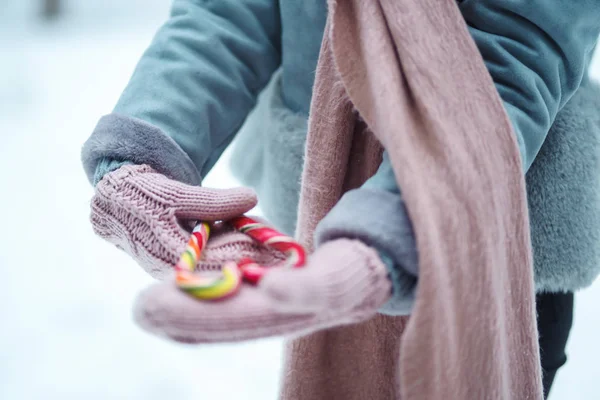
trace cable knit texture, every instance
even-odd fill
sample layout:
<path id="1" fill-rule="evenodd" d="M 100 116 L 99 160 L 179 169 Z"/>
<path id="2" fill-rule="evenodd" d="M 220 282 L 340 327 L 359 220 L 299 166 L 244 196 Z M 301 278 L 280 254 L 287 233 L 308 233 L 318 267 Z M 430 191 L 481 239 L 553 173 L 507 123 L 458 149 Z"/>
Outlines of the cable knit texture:
<path id="1" fill-rule="evenodd" d="M 257 200 L 253 191 L 245 188 L 219 190 L 187 185 L 170 179 L 158 173 L 146 165 L 126 165 L 106 175 L 97 185 L 91 208 L 91 221 L 95 232 L 102 237 L 128 253 L 149 273 L 156 278 L 163 278 L 177 261 L 189 237 L 191 227 L 184 221 L 203 220 L 210 221 L 225 220 L 249 211 L 256 205 Z M 240 240 L 239 236 L 234 236 L 232 240 L 221 239 L 219 249 L 216 254 L 222 251 L 236 251 L 235 247 L 241 247 L 249 251 L 253 248 L 246 240 Z"/>
<path id="2" fill-rule="evenodd" d="M 236 296 L 220 302 L 201 302 L 183 293 L 171 282 L 159 283 L 149 288 L 140 295 L 136 304 L 135 315 L 136 321 L 145 329 L 155 334 L 188 343 L 232 342 L 278 335 L 297 336 L 334 326 L 356 323 L 373 317 L 379 307 L 391 297 L 391 284 L 387 277 L 386 268 L 379 258 L 376 251 L 357 241 L 341 239 L 325 244 L 310 257 L 306 266 L 301 269 L 274 268 L 266 274 L 258 287 L 244 285 Z"/>

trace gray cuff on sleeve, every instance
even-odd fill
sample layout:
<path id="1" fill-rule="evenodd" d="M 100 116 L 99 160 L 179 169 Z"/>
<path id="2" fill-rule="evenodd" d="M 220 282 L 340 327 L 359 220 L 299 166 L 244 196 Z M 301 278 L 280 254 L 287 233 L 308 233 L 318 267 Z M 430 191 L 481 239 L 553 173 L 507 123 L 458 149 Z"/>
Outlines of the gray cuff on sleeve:
<path id="1" fill-rule="evenodd" d="M 382 190 L 363 187 L 347 192 L 330 212 L 318 225 L 315 234 L 315 244 L 340 238 L 355 238 L 389 255 L 395 264 L 402 267 L 406 272 L 414 277 L 418 276 L 418 257 L 414 233 L 401 195 Z"/>
<path id="2" fill-rule="evenodd" d="M 99 161 L 106 159 L 126 161 L 136 164 L 146 164 L 172 179 L 192 185 L 200 185 L 201 177 L 195 165 L 189 157 L 174 140 L 158 128 L 139 119 L 117 114 L 110 114 L 101 118 L 91 136 L 84 144 L 81 155 L 84 168 L 89 181 L 93 183 Z"/>
<path id="3" fill-rule="evenodd" d="M 396 267 L 393 261 L 385 254 L 380 252 L 380 257 L 387 267 L 390 279 L 392 283 L 392 296 L 378 311 L 382 314 L 393 316 L 401 316 L 410 315 L 414 306 L 417 283 L 417 278 L 407 273 L 401 268 Z"/>
<path id="4" fill-rule="evenodd" d="M 393 289 L 392 298 L 378 311 L 384 314 L 396 316 L 410 314 L 414 303 L 417 284 L 418 268 L 418 255 L 412 226 L 400 194 L 378 189 L 364 188 L 357 189 L 347 192 L 331 211 L 318 225 L 315 234 L 315 242 L 317 246 L 324 242 L 341 238 L 355 238 L 378 250 L 382 261 L 386 264 Z"/>

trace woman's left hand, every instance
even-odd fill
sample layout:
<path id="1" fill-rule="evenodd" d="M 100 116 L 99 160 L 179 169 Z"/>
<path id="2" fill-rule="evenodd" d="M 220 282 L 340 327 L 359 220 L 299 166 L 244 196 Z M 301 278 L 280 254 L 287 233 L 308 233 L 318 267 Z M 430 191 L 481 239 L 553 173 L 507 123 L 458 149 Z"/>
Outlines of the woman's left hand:
<path id="1" fill-rule="evenodd" d="M 293 269 L 274 267 L 263 277 L 258 286 L 243 285 L 235 295 L 224 300 L 209 302 L 196 299 L 183 292 L 171 281 L 155 284 L 141 293 L 135 307 L 135 319 L 142 328 L 154 334 L 187 343 L 233 342 L 273 336 L 297 336 L 338 325 L 357 323 L 373 317 L 377 311 L 391 296 L 391 287 L 386 268 L 375 250 L 356 240 L 339 239 L 324 244 L 311 255 L 304 267 Z"/>

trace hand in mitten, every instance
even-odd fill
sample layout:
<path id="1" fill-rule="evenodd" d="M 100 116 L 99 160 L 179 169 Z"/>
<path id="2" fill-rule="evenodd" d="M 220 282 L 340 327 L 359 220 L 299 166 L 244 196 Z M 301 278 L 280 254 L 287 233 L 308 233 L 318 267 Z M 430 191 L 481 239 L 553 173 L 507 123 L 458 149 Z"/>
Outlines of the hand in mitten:
<path id="1" fill-rule="evenodd" d="M 169 274 L 185 247 L 190 235 L 190 231 L 185 227 L 187 222 L 197 220 L 209 221 L 226 220 L 244 213 L 253 208 L 257 202 L 255 193 L 250 189 L 243 188 L 231 189 L 211 189 L 184 184 L 170 179 L 146 165 L 125 165 L 115 171 L 106 174 L 96 187 L 96 191 L 91 204 L 91 220 L 95 233 L 122 249 L 134 258 L 148 273 L 157 278 L 163 278 Z M 250 252 L 252 257 L 260 257 L 260 254 L 255 254 L 256 246 L 247 238 L 232 233 L 234 237 L 225 240 L 227 247 L 235 246 L 241 255 Z M 220 265 L 219 252 L 221 247 L 218 241 L 214 247 L 216 259 L 214 263 Z M 205 255 L 210 261 L 210 253 Z"/>
<path id="2" fill-rule="evenodd" d="M 371 318 L 391 296 L 391 287 L 386 268 L 379 258 L 376 251 L 356 240 L 339 239 L 324 244 L 311 256 L 304 267 L 293 269 L 275 267 L 269 270 L 257 286 L 243 285 L 239 292 L 230 298 L 215 302 L 200 301 L 179 290 L 172 281 L 163 282 L 150 287 L 140 294 L 135 307 L 135 318 L 140 326 L 151 333 L 188 343 L 231 342 L 280 335 L 301 335 L 334 326 L 359 322 Z"/>

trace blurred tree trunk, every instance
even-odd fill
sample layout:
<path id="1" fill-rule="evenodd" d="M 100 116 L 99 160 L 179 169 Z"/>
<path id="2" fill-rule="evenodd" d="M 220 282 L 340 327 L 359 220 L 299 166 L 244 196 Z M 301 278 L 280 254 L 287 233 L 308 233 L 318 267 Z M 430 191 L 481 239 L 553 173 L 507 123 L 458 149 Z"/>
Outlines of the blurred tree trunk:
<path id="1" fill-rule="evenodd" d="M 60 10 L 60 0 L 42 0 L 43 2 L 43 8 L 42 13 L 44 17 L 49 18 L 55 17 L 59 14 Z"/>

